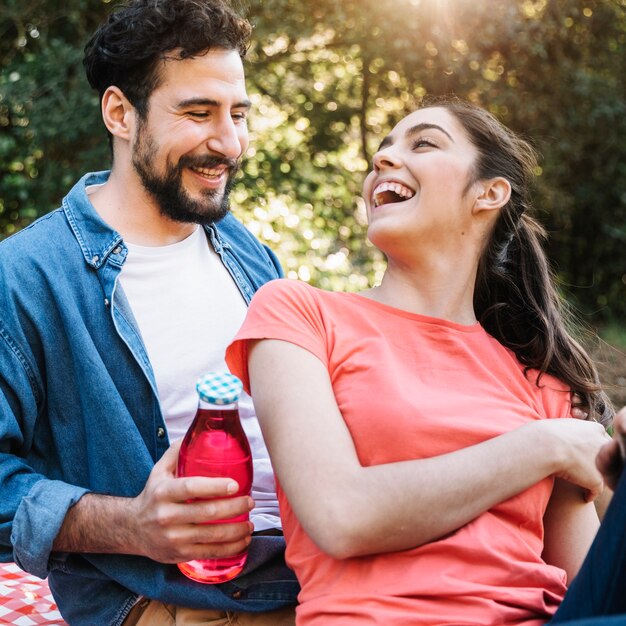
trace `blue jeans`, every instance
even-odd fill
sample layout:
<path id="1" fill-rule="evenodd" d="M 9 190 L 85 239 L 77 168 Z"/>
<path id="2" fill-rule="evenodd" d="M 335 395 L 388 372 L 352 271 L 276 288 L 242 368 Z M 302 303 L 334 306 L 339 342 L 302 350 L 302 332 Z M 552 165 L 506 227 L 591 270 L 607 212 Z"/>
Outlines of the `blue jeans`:
<path id="1" fill-rule="evenodd" d="M 622 475 L 600 528 L 580 571 L 569 588 L 562 603 L 550 624 L 566 624 L 570 626 L 594 626 L 598 625 L 626 626 L 626 471 Z"/>

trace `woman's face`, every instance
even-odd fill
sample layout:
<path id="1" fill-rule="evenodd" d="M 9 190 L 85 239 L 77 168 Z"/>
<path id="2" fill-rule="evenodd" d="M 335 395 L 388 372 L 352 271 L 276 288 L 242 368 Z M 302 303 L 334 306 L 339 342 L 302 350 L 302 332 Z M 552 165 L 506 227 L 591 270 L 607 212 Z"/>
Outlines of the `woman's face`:
<path id="1" fill-rule="evenodd" d="M 388 252 L 388 243 L 405 241 L 414 248 L 417 244 L 455 246 L 460 244 L 468 231 L 472 215 L 472 207 L 477 196 L 480 184 L 469 185 L 477 153 L 460 122 L 444 108 L 433 107 L 418 110 L 404 118 L 382 142 L 373 159 L 373 169 L 364 182 L 364 194 L 369 224 L 368 235 L 371 241 L 384 252 Z"/>

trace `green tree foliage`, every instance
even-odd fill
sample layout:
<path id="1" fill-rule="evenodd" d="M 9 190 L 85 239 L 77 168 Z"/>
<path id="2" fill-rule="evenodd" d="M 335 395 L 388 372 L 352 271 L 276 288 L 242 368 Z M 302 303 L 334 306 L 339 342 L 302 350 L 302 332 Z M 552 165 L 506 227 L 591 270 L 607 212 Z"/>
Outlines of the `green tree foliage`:
<path id="1" fill-rule="evenodd" d="M 392 125 L 427 94 L 454 93 L 486 106 L 506 123 L 531 138 L 543 156 L 535 202 L 551 234 L 549 250 L 568 293 L 595 322 L 626 314 L 626 121 L 625 74 L 626 2 L 617 0 L 248 0 L 248 14 L 256 29 L 249 56 L 248 81 L 255 108 L 250 122 L 254 137 L 241 182 L 233 193 L 235 210 L 257 234 L 277 251 L 289 274 L 330 289 L 358 289 L 379 278 L 385 262 L 365 240 L 366 226 L 360 186 L 375 148 Z M 0 234 L 8 235 L 57 205 L 67 187 L 87 169 L 105 169 L 109 155 L 95 96 L 87 87 L 79 60 L 87 35 L 112 6 L 100 0 L 6 0 L 0 11 Z"/>

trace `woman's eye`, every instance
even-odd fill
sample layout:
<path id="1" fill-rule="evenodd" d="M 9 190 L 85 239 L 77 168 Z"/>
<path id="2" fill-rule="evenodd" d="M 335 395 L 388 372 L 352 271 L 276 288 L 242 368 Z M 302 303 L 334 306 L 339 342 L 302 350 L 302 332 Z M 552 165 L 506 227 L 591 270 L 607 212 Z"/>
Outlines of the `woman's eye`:
<path id="1" fill-rule="evenodd" d="M 437 147 L 435 143 L 432 141 L 428 139 L 422 138 L 415 140 L 412 145 L 412 149 L 416 149 L 424 147 Z"/>

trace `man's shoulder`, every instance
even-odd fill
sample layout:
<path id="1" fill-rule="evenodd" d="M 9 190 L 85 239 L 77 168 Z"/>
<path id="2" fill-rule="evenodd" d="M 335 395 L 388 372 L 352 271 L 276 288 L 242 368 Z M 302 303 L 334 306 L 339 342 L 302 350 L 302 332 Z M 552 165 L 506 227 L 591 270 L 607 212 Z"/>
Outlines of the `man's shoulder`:
<path id="1" fill-rule="evenodd" d="M 254 242 L 258 247 L 263 247 L 261 243 L 255 235 L 236 217 L 230 212 L 226 214 L 226 216 L 219 221 L 215 223 L 215 227 L 220 235 L 229 239 L 234 238 L 237 240 L 242 239 L 247 242 Z"/>
<path id="2" fill-rule="evenodd" d="M 67 221 L 62 209 L 58 208 L 38 218 L 38 219 L 0 242 L 0 257 L 2 263 L 21 262 L 26 257 L 33 255 L 40 256 L 44 253 L 58 249 L 65 234 L 69 234 Z"/>
<path id="3" fill-rule="evenodd" d="M 257 287 L 271 279 L 282 276 L 282 270 L 276 255 L 265 245 L 240 221 L 229 212 L 224 218 L 209 228 L 214 228 L 218 234 L 221 241 L 237 259 L 242 266 L 255 275 L 258 280 Z"/>
<path id="4" fill-rule="evenodd" d="M 89 202 L 85 190 L 87 184 L 100 184 L 107 180 L 109 171 L 87 173 L 68 190 L 59 207 L 40 217 L 29 225 L 0 242 L 0 257 L 3 263 L 22 263 L 27 258 L 50 260 L 57 257 L 68 259 L 73 248 L 77 244 L 82 245 L 84 239 L 103 229 L 100 224 L 96 224 L 91 211 L 87 210 Z M 107 241 L 111 240 L 107 233 Z M 77 227 L 76 221 L 81 222 Z"/>

